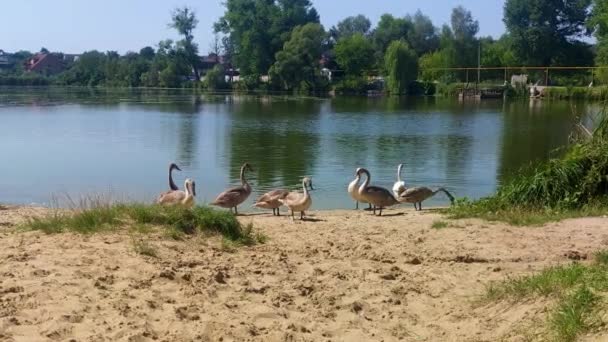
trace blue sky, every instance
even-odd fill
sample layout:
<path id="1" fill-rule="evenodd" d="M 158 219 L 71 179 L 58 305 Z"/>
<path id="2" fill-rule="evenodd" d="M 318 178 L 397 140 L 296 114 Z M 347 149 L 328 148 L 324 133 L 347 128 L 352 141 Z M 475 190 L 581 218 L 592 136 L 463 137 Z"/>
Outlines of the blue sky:
<path id="1" fill-rule="evenodd" d="M 207 52 L 213 39 L 212 25 L 223 12 L 222 0 L 164 0 L 160 1 L 140 0 L 23 0 L 15 1 L 3 0 L 0 9 L 0 48 L 7 51 L 26 50 L 37 51 L 43 46 L 52 51 L 60 51 L 68 53 L 78 53 L 88 50 L 96 49 L 101 51 L 116 50 L 122 53 L 149 45 L 154 45 L 164 38 L 176 38 L 175 33 L 167 27 L 170 11 L 177 6 L 189 5 L 196 10 L 200 21 L 195 37 L 202 53 Z M 343 18 L 351 15 L 362 14 L 368 16 L 374 24 L 383 13 L 390 13 L 397 16 L 413 13 L 418 9 L 432 18 L 436 26 L 449 22 L 451 9 L 458 5 L 462 5 L 472 11 L 475 18 L 480 21 L 481 35 L 500 36 L 504 31 L 502 16 L 504 0 L 429 0 L 423 1 L 401 0 L 312 0 L 321 16 L 322 22 L 327 29 Z"/>

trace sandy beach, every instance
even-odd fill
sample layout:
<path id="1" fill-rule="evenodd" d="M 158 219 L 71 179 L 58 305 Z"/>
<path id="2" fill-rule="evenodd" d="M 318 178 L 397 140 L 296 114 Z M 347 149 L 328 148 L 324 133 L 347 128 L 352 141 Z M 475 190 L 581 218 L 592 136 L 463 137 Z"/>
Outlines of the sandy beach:
<path id="1" fill-rule="evenodd" d="M 388 211 L 386 217 L 374 217 L 363 211 L 317 211 L 305 222 L 264 214 L 240 217 L 243 223 L 251 223 L 268 237 L 267 243 L 249 247 L 228 248 L 219 237 L 196 236 L 184 241 L 174 241 L 160 233 L 140 235 L 124 231 L 85 236 L 68 233 L 55 235 L 19 231 L 16 226 L 28 216 L 44 214 L 46 209 L 7 207 L 0 213 L 0 341 L 374 341 L 518 341 L 541 340 L 549 299 L 523 303 L 481 303 L 479 299 L 490 282 L 532 273 L 548 266 L 573 262 L 572 259 L 591 257 L 594 252 L 608 246 L 608 218 L 583 218 L 529 228 L 472 220 L 446 220 L 434 211 L 415 212 L 410 208 Z M 135 253 L 133 240 L 143 240 L 157 252 L 157 258 Z M 608 334 L 595 332 L 582 338 L 586 341 L 606 341 Z M 438 220 L 448 222 L 448 228 L 434 230 L 431 225 Z"/>

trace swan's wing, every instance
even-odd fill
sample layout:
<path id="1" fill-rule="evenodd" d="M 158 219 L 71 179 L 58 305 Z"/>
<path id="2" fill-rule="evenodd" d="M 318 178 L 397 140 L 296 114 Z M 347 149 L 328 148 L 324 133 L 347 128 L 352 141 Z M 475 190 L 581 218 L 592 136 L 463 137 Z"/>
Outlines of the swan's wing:
<path id="1" fill-rule="evenodd" d="M 282 198 L 278 200 L 285 205 L 286 205 L 297 202 L 298 201 L 302 198 L 303 194 L 298 192 L 289 192 Z"/>
<path id="2" fill-rule="evenodd" d="M 268 202 L 275 201 L 286 196 L 289 192 L 286 190 L 281 189 L 277 189 L 266 193 L 258 198 L 255 203 Z"/>
<path id="3" fill-rule="evenodd" d="M 216 199 L 210 204 L 217 205 L 233 205 L 240 202 L 244 197 L 248 196 L 247 190 L 243 187 L 236 187 L 227 190 L 218 195 Z"/>
<path id="4" fill-rule="evenodd" d="M 178 191 L 168 191 L 161 194 L 159 196 L 157 200 L 158 205 L 159 204 L 175 204 L 179 203 L 185 199 L 187 195 L 184 191 Z"/>
<path id="5" fill-rule="evenodd" d="M 381 187 L 373 186 L 369 186 L 366 188 L 366 192 L 370 194 L 379 193 L 386 194 L 390 194 L 392 197 L 392 193 L 386 189 Z"/>
<path id="6" fill-rule="evenodd" d="M 415 188 L 410 188 L 406 190 L 402 193 L 400 194 L 399 199 L 404 200 L 416 200 L 421 201 L 425 199 L 430 195 L 432 195 L 433 191 L 426 187 L 413 187 Z"/>

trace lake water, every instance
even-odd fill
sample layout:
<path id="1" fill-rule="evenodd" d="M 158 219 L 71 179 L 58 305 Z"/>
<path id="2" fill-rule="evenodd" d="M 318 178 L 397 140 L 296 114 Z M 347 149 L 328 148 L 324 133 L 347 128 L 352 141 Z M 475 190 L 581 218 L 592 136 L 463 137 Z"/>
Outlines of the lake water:
<path id="1" fill-rule="evenodd" d="M 477 198 L 491 194 L 499 184 L 521 167 L 556 154 L 554 150 L 567 144 L 576 115 L 587 116 L 596 111 L 599 106 L 555 101 L 490 101 L 463 103 L 450 99 L 420 98 L 335 98 L 331 99 L 276 96 L 195 95 L 192 91 L 63 89 L 59 88 L 0 88 L 0 202 L 8 203 L 49 205 L 68 194 L 73 197 L 103 193 L 129 200 L 150 201 L 167 188 L 167 166 L 173 160 L 184 170 L 173 175 L 181 189 L 187 176 L 196 180 L 199 203 L 207 203 L 228 186 L 238 184 L 239 167 L 248 161 L 256 171 L 249 176 L 255 192 L 242 210 L 249 209 L 254 197 L 274 187 L 299 188 L 301 176 L 312 176 L 316 190 L 313 194 L 314 209 L 352 208 L 354 204 L 346 192 L 346 186 L 353 178 L 355 168 L 363 166 L 372 172 L 372 183 L 390 188 L 395 180 L 397 164 L 405 163 L 403 174 L 408 185 L 444 186 L 458 197 Z M 448 203 L 444 195 L 439 195 L 427 205 L 444 205 Z"/>

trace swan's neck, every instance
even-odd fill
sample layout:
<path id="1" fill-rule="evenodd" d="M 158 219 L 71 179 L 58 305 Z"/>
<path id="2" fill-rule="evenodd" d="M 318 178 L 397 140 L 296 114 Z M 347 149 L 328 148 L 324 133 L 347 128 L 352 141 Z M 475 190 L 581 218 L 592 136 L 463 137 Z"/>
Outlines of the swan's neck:
<path id="1" fill-rule="evenodd" d="M 170 189 L 173 190 L 177 190 L 178 188 L 176 184 L 174 182 L 172 176 L 173 168 L 171 167 L 169 171 L 169 181 Z"/>
<path id="2" fill-rule="evenodd" d="M 401 176 L 402 170 L 403 165 L 399 165 L 397 175 L 397 180 L 398 182 L 402 182 Z"/>
<path id="3" fill-rule="evenodd" d="M 240 179 L 243 186 L 248 185 L 247 180 L 245 178 L 245 168 L 244 165 L 241 169 L 240 174 Z"/>
<path id="4" fill-rule="evenodd" d="M 308 191 L 308 187 L 306 185 L 306 181 L 303 181 L 302 184 L 305 197 L 306 196 L 310 195 L 309 194 Z"/>
<path id="5" fill-rule="evenodd" d="M 366 177 L 366 178 L 363 184 L 361 185 L 359 189 L 359 193 L 363 193 L 368 186 L 370 182 L 370 178 L 371 178 L 368 172 L 364 172 Z"/>
<path id="6" fill-rule="evenodd" d="M 189 198 L 193 196 L 193 194 L 191 188 L 191 184 L 187 183 L 186 182 L 184 186 L 185 188 L 186 198 Z"/>

